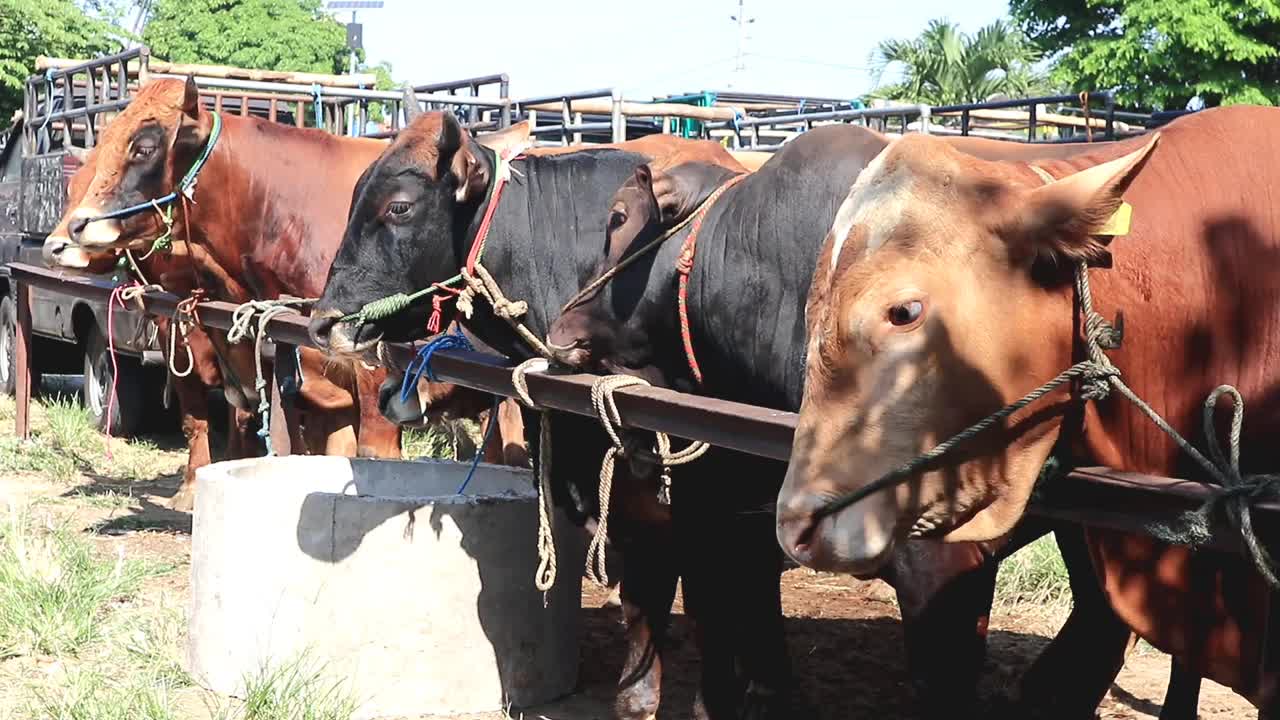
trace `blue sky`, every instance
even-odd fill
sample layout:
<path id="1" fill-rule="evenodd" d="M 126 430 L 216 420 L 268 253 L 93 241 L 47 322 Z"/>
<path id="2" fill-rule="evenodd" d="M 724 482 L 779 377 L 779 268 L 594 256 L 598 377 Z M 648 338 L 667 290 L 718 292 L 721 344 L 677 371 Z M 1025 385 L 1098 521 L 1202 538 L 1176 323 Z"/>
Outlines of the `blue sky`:
<path id="1" fill-rule="evenodd" d="M 825 0 L 746 0 L 746 16 L 756 20 L 749 28 L 743 72 L 734 74 L 739 29 L 730 16 L 737 13 L 737 0 L 647 0 L 643 2 L 572 2 L 565 0 L 450 0 L 385 0 L 385 9 L 359 12 L 370 61 L 390 61 L 396 80 L 424 83 L 498 72 L 509 73 L 514 97 L 619 86 L 628 97 L 646 98 L 652 95 L 731 87 L 748 91 L 853 98 L 874 87 L 869 56 L 879 39 L 916 35 L 932 18 L 946 17 L 970 32 L 1007 14 L 1007 0 L 924 0 L 864 2 Z M 350 13 L 340 12 L 339 21 L 348 22 Z"/>

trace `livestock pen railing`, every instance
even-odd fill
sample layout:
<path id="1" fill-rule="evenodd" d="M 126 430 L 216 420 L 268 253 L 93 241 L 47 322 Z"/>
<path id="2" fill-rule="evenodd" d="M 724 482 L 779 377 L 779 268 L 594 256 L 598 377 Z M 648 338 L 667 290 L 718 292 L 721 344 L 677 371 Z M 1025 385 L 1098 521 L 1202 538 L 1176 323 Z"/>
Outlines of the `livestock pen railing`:
<path id="1" fill-rule="evenodd" d="M 1083 468 L 1046 484 L 1032 505 L 1032 513 L 1041 517 L 1129 532 L 1145 533 L 1155 526 L 1176 524 L 1185 512 L 1197 509 L 1222 492 L 1221 488 L 1200 482 L 1112 471 L 1105 468 Z M 797 414 L 652 387 L 628 387 L 615 393 L 626 428 L 661 432 L 777 460 L 788 460 Z M 29 437 L 31 333 L 28 293 L 31 286 L 107 302 L 115 286 L 105 281 L 15 262 L 8 266 L 17 285 L 18 336 L 16 350 L 17 398 L 17 435 Z M 441 351 L 433 356 L 433 370 L 440 380 L 508 397 L 516 396 L 506 359 L 469 352 Z M 546 408 L 595 417 L 590 388 L 596 376 L 584 374 L 528 374 L 527 381 L 532 398 Z M 291 313 L 272 318 L 266 325 L 269 340 L 280 345 L 312 347 L 305 318 Z M 1263 541 L 1280 539 L 1280 502 L 1263 499 L 1252 510 Z M 225 330 L 231 327 L 236 304 L 208 300 L 198 305 L 198 316 L 204 325 Z M 1244 549 L 1237 532 L 1222 518 L 1214 517 L 1206 550 L 1236 552 Z M 181 298 L 164 292 L 147 292 L 138 299 L 149 314 L 173 317 Z M 412 345 L 388 345 L 383 358 L 398 369 L 406 368 L 416 352 Z"/>
<path id="2" fill-rule="evenodd" d="M 1200 482 L 1113 471 L 1106 468 L 1080 468 L 1044 484 L 1030 505 L 1030 514 L 1037 519 L 1149 535 L 1154 527 L 1177 527 L 1189 511 L 1197 510 L 1224 492 L 1222 488 Z M 617 390 L 614 397 L 625 428 L 661 432 L 777 460 L 788 460 L 797 414 L 650 387 L 630 387 Z M 109 303 L 114 287 L 111 283 L 39 267 L 15 263 L 8 266 L 17 285 L 17 331 L 15 361 L 17 403 L 15 433 L 24 440 L 30 437 L 32 331 L 29 288 L 38 287 Z M 432 369 L 439 380 L 509 397 L 517 395 L 506 359 L 463 351 L 440 351 L 433 356 Z M 595 417 L 591 393 L 596 376 L 581 374 L 534 374 L 526 375 L 528 394 L 541 407 Z M 1280 603 L 1269 589 L 1259 672 L 1268 672 L 1280 665 Z M 281 346 L 311 346 L 305 317 L 291 313 L 271 318 L 265 326 L 268 341 Z M 1209 515 L 1208 537 L 1199 552 L 1246 554 L 1239 532 L 1218 512 Z M 1254 529 L 1260 541 L 1270 545 L 1280 538 L 1280 501 L 1262 500 L 1252 506 Z M 211 301 L 199 303 L 197 316 L 204 325 L 225 330 L 232 327 L 236 304 Z M 147 292 L 138 299 L 148 314 L 175 317 L 181 299 L 166 292 Z M 368 357 L 369 362 L 384 362 L 402 371 L 417 353 L 411 345 L 389 345 L 380 358 Z M 276 391 L 272 393 L 272 444 L 288 452 Z M 705 482 L 727 482 L 708 478 Z"/>

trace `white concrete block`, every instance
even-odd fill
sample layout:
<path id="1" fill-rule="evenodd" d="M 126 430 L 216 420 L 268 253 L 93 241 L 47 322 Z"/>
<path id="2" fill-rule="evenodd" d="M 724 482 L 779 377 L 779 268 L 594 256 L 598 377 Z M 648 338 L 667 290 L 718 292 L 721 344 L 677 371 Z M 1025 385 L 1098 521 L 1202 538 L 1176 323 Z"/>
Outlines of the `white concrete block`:
<path id="1" fill-rule="evenodd" d="M 463 497 L 455 494 L 467 471 L 467 464 L 291 456 L 216 463 L 199 470 L 193 534 L 189 660 L 193 675 L 208 688 L 229 695 L 243 694 L 243 678 L 267 664 L 290 660 L 305 652 L 335 679 L 346 679 L 361 702 L 360 719 L 396 715 L 476 713 L 544 703 L 574 690 L 579 660 L 580 606 L 579 568 L 583 565 L 582 532 L 556 513 L 559 580 L 545 603 L 533 583 L 536 566 L 537 511 L 533 477 L 529 471 L 481 464 Z"/>

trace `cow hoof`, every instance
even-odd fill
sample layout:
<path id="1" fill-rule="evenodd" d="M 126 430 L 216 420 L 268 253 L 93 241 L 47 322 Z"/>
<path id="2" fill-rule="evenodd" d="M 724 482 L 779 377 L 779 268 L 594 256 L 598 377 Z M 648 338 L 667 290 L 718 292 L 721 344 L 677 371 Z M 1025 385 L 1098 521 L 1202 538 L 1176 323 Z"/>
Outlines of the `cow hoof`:
<path id="1" fill-rule="evenodd" d="M 195 496 L 194 488 L 188 488 L 184 486 L 172 497 L 169 503 L 169 507 L 173 510 L 179 512 L 189 513 L 193 511 Z"/>

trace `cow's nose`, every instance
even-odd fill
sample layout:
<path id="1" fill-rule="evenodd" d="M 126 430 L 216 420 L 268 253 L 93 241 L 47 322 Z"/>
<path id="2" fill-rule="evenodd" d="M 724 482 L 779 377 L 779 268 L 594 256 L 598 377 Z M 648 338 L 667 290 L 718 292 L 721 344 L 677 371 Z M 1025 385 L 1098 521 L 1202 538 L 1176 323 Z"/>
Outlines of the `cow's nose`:
<path id="1" fill-rule="evenodd" d="M 54 268 L 71 268 L 76 269 L 89 267 L 90 260 L 88 254 L 65 237 L 50 236 L 46 240 L 41 250 L 42 259 L 47 266 Z"/>
<path id="2" fill-rule="evenodd" d="M 308 331 L 313 343 L 319 350 L 328 350 L 330 346 L 330 333 L 341 316 L 339 311 L 318 311 L 313 313 L 308 325 Z"/>
<path id="3" fill-rule="evenodd" d="M 71 239 L 78 242 L 82 236 L 85 229 L 89 223 L 89 219 L 85 217 L 78 217 L 73 219 L 68 223 L 68 228 L 70 233 Z"/>
<path id="4" fill-rule="evenodd" d="M 800 564 L 813 567 L 822 546 L 821 538 L 817 537 L 821 519 L 817 516 L 825 501 L 822 497 L 809 493 L 792 494 L 788 495 L 784 493 L 779 497 L 776 519 L 776 532 L 779 543 L 785 552 Z"/>
<path id="5" fill-rule="evenodd" d="M 585 339 L 579 338 L 561 339 L 564 344 L 557 344 L 555 334 L 548 336 L 546 344 L 556 362 L 572 368 L 579 369 L 589 367 L 591 360 L 591 354 L 589 344 Z"/>

